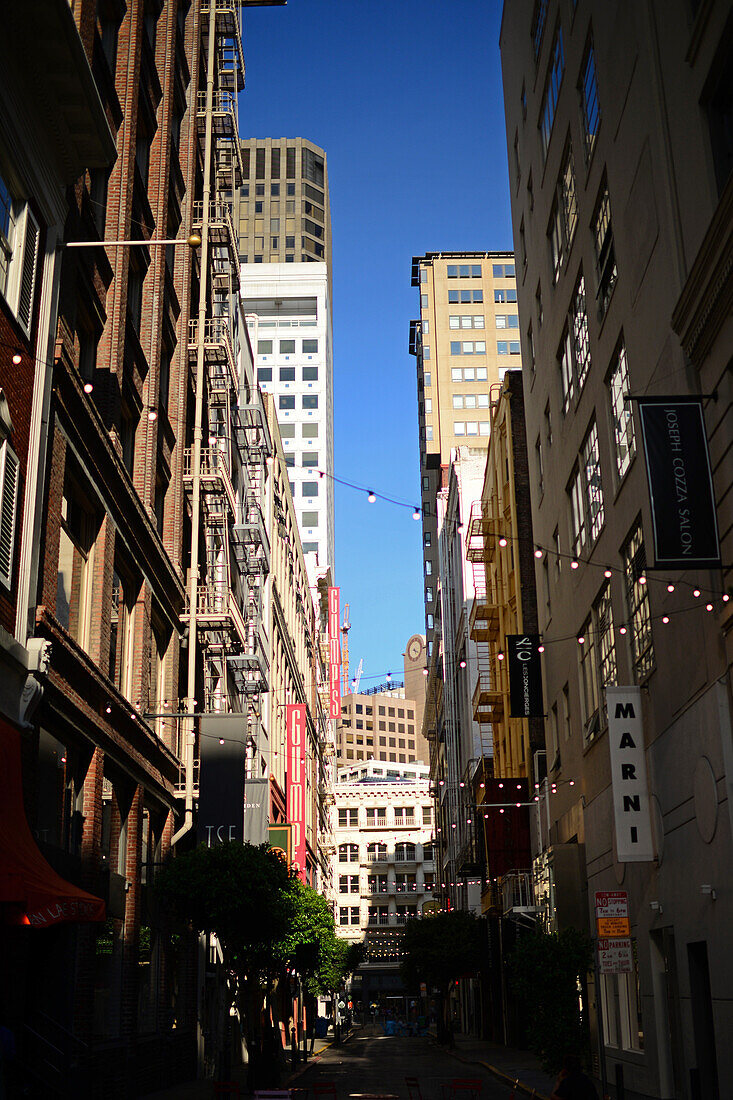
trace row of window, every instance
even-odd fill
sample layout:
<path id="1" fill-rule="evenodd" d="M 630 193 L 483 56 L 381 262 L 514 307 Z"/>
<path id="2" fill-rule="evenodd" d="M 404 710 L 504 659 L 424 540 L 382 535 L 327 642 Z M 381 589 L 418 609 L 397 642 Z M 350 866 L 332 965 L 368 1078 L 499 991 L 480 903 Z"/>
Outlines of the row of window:
<path id="1" fill-rule="evenodd" d="M 319 434 L 319 424 L 316 422 L 300 423 L 301 435 L 304 438 L 311 439 L 318 438 Z M 286 442 L 286 446 L 288 440 L 295 438 L 296 424 L 281 423 L 280 428 L 281 439 Z"/>
<path id="2" fill-rule="evenodd" d="M 431 873 L 425 874 L 423 881 L 419 883 L 416 874 L 406 874 L 396 873 L 394 881 L 390 881 L 388 874 L 368 874 L 364 892 L 369 894 L 393 892 L 402 893 L 415 893 L 419 890 L 433 890 L 435 883 L 434 877 Z M 359 894 L 361 890 L 361 876 L 357 874 L 339 875 L 339 894 Z"/>
<path id="3" fill-rule="evenodd" d="M 280 410 L 295 410 L 296 406 L 296 395 L 292 394 L 284 394 L 278 396 L 278 406 Z M 317 409 L 319 406 L 318 394 L 303 394 L 301 397 L 301 408 L 309 410 Z"/>
<path id="4" fill-rule="evenodd" d="M 490 421 L 480 422 L 462 422 L 456 421 L 453 425 L 453 431 L 456 436 L 475 436 L 479 435 L 488 437 L 490 434 Z"/>
<path id="5" fill-rule="evenodd" d="M 315 451 L 303 451 L 300 456 L 300 465 L 303 467 L 317 467 L 319 463 L 319 452 Z M 294 468 L 296 464 L 296 454 L 292 452 L 285 453 L 285 465 L 289 468 Z"/>
<path id="6" fill-rule="evenodd" d="M 471 408 L 489 408 L 489 394 L 452 394 L 452 405 L 454 409 Z"/>
<path id="7" fill-rule="evenodd" d="M 520 341 L 497 341 L 497 355 L 519 355 L 521 350 L 520 347 Z"/>
<path id="8" fill-rule="evenodd" d="M 419 814 L 423 824 L 428 825 L 432 824 L 432 806 L 428 805 L 417 807 L 409 806 L 393 807 L 392 817 L 396 825 L 402 826 L 416 824 Z M 385 806 L 380 807 L 364 807 L 364 821 L 367 826 L 383 825 L 387 823 L 389 807 Z M 340 828 L 351 827 L 358 827 L 360 823 L 360 816 L 359 807 L 347 807 L 338 809 L 338 824 Z"/>
<path id="9" fill-rule="evenodd" d="M 296 354 L 296 341 L 293 339 L 280 339 L 278 343 L 278 353 L 282 355 Z M 301 341 L 301 348 L 302 354 L 316 354 L 318 351 L 318 339 L 312 338 L 308 338 Z M 273 354 L 273 340 L 267 339 L 259 339 L 257 345 L 257 355 L 268 355 Z"/>
<path id="10" fill-rule="evenodd" d="M 391 862 L 392 858 L 388 852 L 387 844 L 383 842 L 371 842 L 365 846 L 365 862 Z M 397 842 L 394 848 L 394 862 L 413 862 L 417 861 L 418 846 L 411 842 Z M 338 863 L 360 863 L 360 846 L 356 843 L 345 843 L 338 846 Z M 434 859 L 434 850 L 432 842 L 426 842 L 421 847 L 421 860 L 428 863 Z"/>

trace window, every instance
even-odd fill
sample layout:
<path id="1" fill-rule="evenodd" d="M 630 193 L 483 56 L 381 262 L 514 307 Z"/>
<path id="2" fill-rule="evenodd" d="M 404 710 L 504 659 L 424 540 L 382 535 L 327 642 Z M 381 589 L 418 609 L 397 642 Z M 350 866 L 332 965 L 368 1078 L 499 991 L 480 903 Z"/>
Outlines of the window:
<path id="1" fill-rule="evenodd" d="M 590 617 L 583 626 L 579 638 L 579 657 L 583 712 L 583 718 L 585 722 L 585 741 L 591 740 L 593 735 L 598 730 L 597 719 L 599 708 L 599 695 L 597 675 L 596 650 L 596 639 L 594 633 L 592 620 Z"/>
<path id="2" fill-rule="evenodd" d="M 304 528 L 313 528 L 318 526 L 319 520 L 318 512 L 312 511 L 302 512 L 302 524 Z"/>
<path id="3" fill-rule="evenodd" d="M 295 395 L 280 395 L 278 401 L 280 411 L 281 410 L 295 410 Z"/>
<path id="4" fill-rule="evenodd" d="M 547 234 L 549 242 L 554 283 L 558 281 L 560 272 L 568 257 L 577 224 L 577 200 L 572 146 L 568 140 L 556 188 L 556 193 Z"/>
<path id="5" fill-rule="evenodd" d="M 534 8 L 531 27 L 531 34 L 535 63 L 538 60 L 541 48 L 547 18 L 548 0 L 535 0 Z"/>
<path id="6" fill-rule="evenodd" d="M 593 150 L 601 119 L 598 93 L 593 40 L 591 36 L 588 44 L 581 70 L 579 89 L 585 144 L 586 159 L 589 159 Z"/>
<path id="7" fill-rule="evenodd" d="M 609 378 L 609 388 L 611 415 L 613 424 L 616 464 L 618 476 L 623 477 L 630 464 L 635 452 L 634 428 L 631 404 L 625 398 L 629 391 L 628 365 L 625 345 L 622 337 L 615 354 Z"/>
<path id="8" fill-rule="evenodd" d="M 486 346 L 485 341 L 450 341 L 450 355 L 461 355 L 486 354 Z"/>
<path id="9" fill-rule="evenodd" d="M 304 354 L 314 354 L 318 352 L 318 339 L 304 339 L 302 343 L 302 350 Z"/>
<path id="10" fill-rule="evenodd" d="M 257 345 L 257 354 L 262 355 L 272 354 L 273 346 L 272 340 L 258 340 Z"/>
<path id="11" fill-rule="evenodd" d="M 258 382 L 268 382 L 272 381 L 272 368 L 258 368 L 257 373 L 257 378 Z"/>
<path id="12" fill-rule="evenodd" d="M 500 290 L 494 289 L 494 302 L 497 304 L 512 303 L 517 301 L 517 294 L 516 289 L 502 289 Z"/>
<path id="13" fill-rule="evenodd" d="M 552 50 L 547 79 L 541 107 L 539 124 L 541 140 L 543 160 L 546 156 L 553 127 L 557 104 L 564 71 L 564 58 L 562 34 L 562 27 L 558 25 Z"/>
<path id="14" fill-rule="evenodd" d="M 295 354 L 295 340 L 279 340 L 279 350 L 280 354 Z"/>
<path id="15" fill-rule="evenodd" d="M 604 181 L 594 214 L 592 227 L 595 244 L 598 289 L 597 291 L 599 319 L 605 315 L 617 277 L 617 270 L 611 221 L 610 199 L 607 182 Z"/>
<path id="16" fill-rule="evenodd" d="M 304 394 L 302 397 L 302 405 L 303 409 L 308 409 L 310 410 L 318 408 L 318 394 Z"/>
<path id="17" fill-rule="evenodd" d="M 20 479 L 19 461 L 6 438 L 0 447 L 0 582 L 10 590 L 12 579 L 15 544 L 16 518 Z"/>
<path id="18" fill-rule="evenodd" d="M 61 504 L 61 522 L 59 547 L 56 618 L 82 648 L 87 649 L 90 631 L 93 576 L 93 548 L 99 524 L 81 491 L 68 476 Z"/>
<path id="19" fill-rule="evenodd" d="M 622 551 L 626 586 L 627 609 L 630 628 L 633 665 L 637 681 L 644 679 L 652 669 L 655 661 L 652 635 L 650 605 L 646 581 L 646 560 L 641 521 L 639 517 Z"/>
<path id="20" fill-rule="evenodd" d="M 0 290 L 26 336 L 30 337 L 30 333 L 35 295 L 40 227 L 28 204 L 13 194 L 7 181 L 0 175 Z"/>
<path id="21" fill-rule="evenodd" d="M 447 278 L 481 278 L 481 264 L 476 265 L 447 265 Z"/>
<path id="22" fill-rule="evenodd" d="M 135 605 L 139 588 L 133 581 L 129 569 L 124 568 L 117 554 L 112 579 L 112 592 L 110 622 L 109 663 L 109 677 L 122 695 L 130 696 L 133 655 Z"/>
<path id="23" fill-rule="evenodd" d="M 314 497 L 318 495 L 319 485 L 318 481 L 302 481 L 302 495 L 306 497 Z"/>
<path id="24" fill-rule="evenodd" d="M 604 585 L 594 605 L 593 612 L 594 623 L 598 644 L 598 666 L 600 686 L 604 688 L 617 683 L 617 672 L 613 618 L 610 582 Z"/>
<path id="25" fill-rule="evenodd" d="M 285 464 L 286 468 L 294 468 L 295 464 L 295 453 L 286 453 L 284 457 L 285 457 Z"/>
<path id="26" fill-rule="evenodd" d="M 279 381 L 284 382 L 295 381 L 295 367 L 281 367 L 279 370 Z"/>
<path id="27" fill-rule="evenodd" d="M 585 545 L 596 541 L 604 522 L 604 512 L 597 426 L 594 420 L 581 450 L 581 463 L 575 478 L 572 491 L 574 547 L 574 553 L 579 554 Z"/>
<path id="28" fill-rule="evenodd" d="M 432 822 L 432 807 L 428 805 L 422 807 L 422 811 L 423 825 L 430 825 Z M 429 845 L 423 845 L 423 859 L 426 860 L 432 857 L 432 853 L 429 857 L 427 853 Z"/>
<path id="29" fill-rule="evenodd" d="M 295 436 L 295 424 L 281 424 L 280 427 L 280 434 L 283 439 L 293 439 Z"/>
<path id="30" fill-rule="evenodd" d="M 484 315 L 451 315 L 449 318 L 449 327 L 452 329 L 460 329 L 458 328 L 468 329 L 472 328 L 479 329 L 484 329 L 485 325 L 485 320 Z"/>
<path id="31" fill-rule="evenodd" d="M 357 844 L 343 844 L 339 846 L 339 863 L 345 863 L 350 862 L 354 863 L 359 861 L 359 849 Z"/>
<path id="32" fill-rule="evenodd" d="M 305 438 L 318 438 L 319 432 L 319 425 L 316 423 L 311 423 L 309 424 L 305 423 L 301 425 L 302 437 Z"/>
<path id="33" fill-rule="evenodd" d="M 581 273 L 573 293 L 569 312 L 567 325 L 558 354 L 561 382 L 563 413 L 567 413 L 571 407 L 577 391 L 578 395 L 586 379 L 590 365 L 590 353 L 586 307 L 586 301 L 584 277 Z"/>
<path id="34" fill-rule="evenodd" d="M 317 366 L 304 366 L 302 370 L 302 375 L 303 381 L 317 381 L 319 376 Z"/>
<path id="35" fill-rule="evenodd" d="M 311 451 L 307 451 L 302 453 L 302 467 L 317 467 L 319 457 L 318 452 Z"/>

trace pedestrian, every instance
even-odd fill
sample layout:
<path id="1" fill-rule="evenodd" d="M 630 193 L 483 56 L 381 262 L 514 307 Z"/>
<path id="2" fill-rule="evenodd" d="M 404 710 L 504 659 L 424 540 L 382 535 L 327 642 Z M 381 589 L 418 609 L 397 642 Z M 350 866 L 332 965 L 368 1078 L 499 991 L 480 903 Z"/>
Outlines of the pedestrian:
<path id="1" fill-rule="evenodd" d="M 576 1055 L 568 1054 L 563 1059 L 562 1067 L 556 1084 L 551 1096 L 551 1100 L 598 1100 L 598 1095 L 592 1080 L 583 1072 L 580 1060 Z"/>

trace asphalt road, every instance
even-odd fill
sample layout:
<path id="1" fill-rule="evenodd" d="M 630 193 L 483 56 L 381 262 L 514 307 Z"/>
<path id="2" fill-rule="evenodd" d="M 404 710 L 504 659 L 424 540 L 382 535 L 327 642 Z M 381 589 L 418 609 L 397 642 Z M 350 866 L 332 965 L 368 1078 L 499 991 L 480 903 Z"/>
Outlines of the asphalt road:
<path id="1" fill-rule="evenodd" d="M 471 1078 L 481 1080 L 480 1100 L 507 1100 L 511 1090 L 479 1065 L 463 1063 L 425 1038 L 405 1038 L 382 1035 L 380 1029 L 365 1027 L 342 1045 L 329 1047 L 293 1082 L 291 1087 L 308 1089 L 311 1097 L 313 1084 L 331 1082 L 335 1083 L 337 1100 L 371 1100 L 369 1094 L 410 1100 L 405 1078 L 411 1076 L 419 1078 L 420 1097 L 413 1096 L 412 1100 L 449 1100 L 449 1088 L 454 1078 Z M 456 1100 L 477 1100 L 476 1094 L 461 1091 L 456 1094 Z"/>

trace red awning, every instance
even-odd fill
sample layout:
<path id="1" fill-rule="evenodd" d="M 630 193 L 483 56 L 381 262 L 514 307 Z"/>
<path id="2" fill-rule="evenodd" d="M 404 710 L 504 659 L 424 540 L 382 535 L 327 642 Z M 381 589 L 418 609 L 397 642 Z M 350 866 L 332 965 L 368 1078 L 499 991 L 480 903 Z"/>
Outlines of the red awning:
<path id="1" fill-rule="evenodd" d="M 101 921 L 105 920 L 105 905 L 102 900 L 67 882 L 53 870 L 36 845 L 26 817 L 22 792 L 21 744 L 20 732 L 0 718 L 0 909 L 5 923 L 28 924 L 34 927 L 46 927 L 62 922 Z"/>

